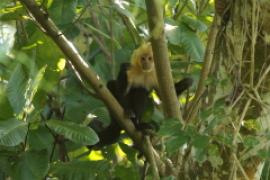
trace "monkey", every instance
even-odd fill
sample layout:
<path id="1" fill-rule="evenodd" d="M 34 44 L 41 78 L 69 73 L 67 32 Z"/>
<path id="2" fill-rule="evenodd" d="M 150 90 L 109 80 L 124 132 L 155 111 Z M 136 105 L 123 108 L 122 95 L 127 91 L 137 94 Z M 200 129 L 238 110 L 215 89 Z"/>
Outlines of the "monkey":
<path id="1" fill-rule="evenodd" d="M 134 50 L 131 56 L 130 63 L 122 63 L 116 80 L 111 80 L 107 82 L 107 87 L 123 108 L 124 110 L 125 116 L 131 119 L 136 129 L 145 132 L 146 129 L 151 128 L 150 124 L 142 122 L 141 120 L 144 113 L 148 105 L 154 105 L 153 100 L 150 96 L 150 93 L 154 90 L 158 91 L 158 83 L 155 69 L 153 56 L 152 47 L 150 43 L 143 43 L 138 49 Z M 99 147 L 112 144 L 116 142 L 120 136 L 120 133 L 122 129 L 110 111 L 111 123 L 107 128 L 97 128 L 97 123 L 93 123 L 89 125 L 96 131 L 99 137 L 100 141 L 94 146 Z M 185 78 L 175 84 L 176 92 L 178 96 L 192 85 L 194 79 L 190 78 Z"/>

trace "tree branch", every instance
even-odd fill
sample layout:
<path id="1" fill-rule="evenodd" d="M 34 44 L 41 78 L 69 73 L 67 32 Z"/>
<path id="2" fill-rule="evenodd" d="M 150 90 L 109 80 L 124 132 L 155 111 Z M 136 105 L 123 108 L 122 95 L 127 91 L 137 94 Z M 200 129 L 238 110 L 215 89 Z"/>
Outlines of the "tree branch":
<path id="1" fill-rule="evenodd" d="M 220 24 L 220 19 L 216 14 L 214 17 L 213 23 L 210 30 L 208 38 L 208 42 L 205 53 L 204 57 L 204 61 L 200 76 L 200 77 L 197 89 L 195 95 L 194 100 L 192 100 L 192 103 L 187 113 L 187 122 L 191 122 L 197 116 L 198 108 L 199 110 L 201 96 L 202 96 L 205 90 L 205 82 L 207 79 L 211 68 L 214 52 L 214 50 L 216 42 L 216 38 L 218 31 L 218 24 Z"/>
<path id="2" fill-rule="evenodd" d="M 80 75 L 82 77 L 91 85 L 98 95 L 115 117 L 117 121 L 125 130 L 134 142 L 139 149 L 143 152 L 148 162 L 151 162 L 152 158 L 152 152 L 153 148 L 152 145 L 146 145 L 148 146 L 143 145 L 143 136 L 141 132 L 137 131 L 134 125 L 130 119 L 125 118 L 123 109 L 118 102 L 102 82 L 97 74 L 93 71 L 90 68 L 84 61 L 75 48 L 71 42 L 66 39 L 66 38 L 54 23 L 48 16 L 46 12 L 38 6 L 34 0 L 19 0 L 29 11 L 33 16 L 39 25 L 44 29 L 48 36 L 52 38 L 53 40 L 58 46 Z M 156 163 L 158 166 L 159 173 L 163 172 L 164 163 L 160 159 L 158 155 L 156 155 L 155 158 Z"/>
<path id="3" fill-rule="evenodd" d="M 121 126 L 125 129 L 128 134 L 137 145 L 141 145 L 142 139 L 142 134 L 136 130 L 132 122 L 128 119 L 124 117 L 124 113 L 123 109 L 114 97 L 102 82 L 97 74 L 93 71 L 90 68 L 84 61 L 70 41 L 69 42 L 66 38 L 50 18 L 49 18 L 47 13 L 38 6 L 34 0 L 19 0 L 29 11 L 42 28 L 43 28 L 49 37 L 51 37 L 58 46 L 62 51 L 67 58 L 72 64 L 80 75 L 82 77 L 90 84 L 97 93 L 101 99 L 114 115 Z M 146 151 L 142 149 L 144 153 Z"/>
<path id="4" fill-rule="evenodd" d="M 169 117 L 177 118 L 182 121 L 182 118 L 180 112 L 180 107 L 175 90 L 174 86 L 168 54 L 167 46 L 165 38 L 164 29 L 163 12 L 163 8 L 160 0 L 145 0 L 148 15 L 149 27 L 151 35 L 151 42 L 153 50 L 154 59 L 157 76 L 159 84 L 159 89 L 164 111 L 166 116 Z"/>

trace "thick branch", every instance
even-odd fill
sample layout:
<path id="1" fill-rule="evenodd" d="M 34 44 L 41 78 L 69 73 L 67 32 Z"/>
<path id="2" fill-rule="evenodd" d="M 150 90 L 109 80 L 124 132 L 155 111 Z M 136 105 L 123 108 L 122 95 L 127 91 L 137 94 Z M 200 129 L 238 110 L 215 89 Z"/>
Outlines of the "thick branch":
<path id="1" fill-rule="evenodd" d="M 20 0 L 26 7 L 31 13 L 36 20 L 40 25 L 46 32 L 49 37 L 51 37 L 79 73 L 81 77 L 83 77 L 93 88 L 97 93 L 102 100 L 106 105 L 114 114 L 117 120 L 121 126 L 125 129 L 129 136 L 133 139 L 136 144 L 141 144 L 142 140 L 142 134 L 136 130 L 132 122 L 124 117 L 124 112 L 121 106 L 102 82 L 97 74 L 93 71 L 90 68 L 84 61 L 72 44 L 66 38 L 58 28 L 43 10 L 36 4 L 34 0 Z"/>
<path id="2" fill-rule="evenodd" d="M 151 34 L 151 41 L 152 45 L 155 64 L 156 71 L 158 79 L 159 85 L 159 89 L 164 111 L 167 117 L 172 117 L 181 119 L 180 108 L 174 86 L 168 54 L 167 46 L 165 38 L 164 29 L 163 12 L 163 8 L 160 0 L 145 0 L 148 16 L 149 26 Z"/>

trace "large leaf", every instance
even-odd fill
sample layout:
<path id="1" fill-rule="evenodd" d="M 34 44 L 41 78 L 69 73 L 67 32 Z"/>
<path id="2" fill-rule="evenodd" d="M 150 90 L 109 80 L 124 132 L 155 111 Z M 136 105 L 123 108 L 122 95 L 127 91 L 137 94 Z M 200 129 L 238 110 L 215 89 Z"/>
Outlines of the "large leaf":
<path id="1" fill-rule="evenodd" d="M 186 24 L 187 25 L 192 29 L 197 31 L 201 31 L 202 32 L 207 30 L 207 28 L 206 24 L 205 24 L 201 21 L 197 19 L 195 19 L 191 17 L 187 16 L 183 16 L 182 18 L 182 22 Z"/>
<path id="2" fill-rule="evenodd" d="M 52 166 L 50 170 L 50 175 L 51 173 L 53 177 L 58 177 L 59 179 L 72 180 L 76 179 L 80 180 L 87 179 L 110 179 L 109 177 L 109 173 L 108 168 L 109 170 L 109 165 L 107 162 L 103 161 L 96 162 L 90 161 L 85 161 L 83 162 L 75 162 L 61 163 L 57 163 Z"/>
<path id="3" fill-rule="evenodd" d="M 174 135 L 178 134 L 182 127 L 182 125 L 179 120 L 175 119 L 165 119 L 163 123 L 160 127 L 160 129 L 158 133 L 161 136 L 176 136 Z"/>
<path id="4" fill-rule="evenodd" d="M 202 135 L 197 135 L 192 139 L 192 143 L 194 146 L 195 147 L 199 149 L 203 149 L 206 148 L 209 143 L 210 140 L 208 136 Z"/>
<path id="5" fill-rule="evenodd" d="M 180 147 L 186 143 L 188 143 L 190 139 L 189 136 L 187 136 L 184 132 L 180 131 L 177 135 L 169 137 L 170 138 L 166 139 L 165 146 L 166 144 L 166 149 L 169 154 L 172 154 L 178 151 Z"/>
<path id="6" fill-rule="evenodd" d="M 13 115 L 13 111 L 11 106 L 10 105 L 8 98 L 7 99 L 6 85 L 2 84 L 0 84 L 0 107 L 1 111 L 0 116 L 0 120 L 5 120 L 11 118 Z"/>
<path id="7" fill-rule="evenodd" d="M 13 168 L 13 173 L 11 174 L 12 178 L 12 179 L 25 180 L 34 180 L 43 179 L 47 173 L 49 169 L 49 156 L 47 152 L 48 151 L 43 150 L 41 151 L 28 151 L 24 153 L 18 162 L 18 163 L 15 164 Z"/>
<path id="8" fill-rule="evenodd" d="M 166 35 L 168 39 L 171 44 L 179 46 L 183 46 L 183 47 L 187 53 L 191 56 L 192 59 L 196 61 L 201 62 L 203 61 L 204 49 L 204 47 L 196 33 L 190 29 L 183 23 L 182 23 L 177 27 L 167 32 Z"/>
<path id="9" fill-rule="evenodd" d="M 77 4 L 77 0 L 56 0 L 58 1 L 53 1 L 51 8 L 49 9 L 49 13 L 53 19 L 57 24 L 64 25 L 72 22 L 75 16 L 75 12 Z"/>
<path id="10" fill-rule="evenodd" d="M 40 150 L 44 149 L 51 150 L 53 145 L 53 141 L 54 141 L 53 137 L 47 128 L 41 126 L 37 129 L 35 130 L 31 130 L 30 129 L 28 138 L 29 148 L 35 150 Z"/>
<path id="11" fill-rule="evenodd" d="M 85 89 L 81 88 L 81 85 L 75 77 L 70 75 L 70 78 L 65 82 L 65 86 L 62 90 L 64 95 L 65 103 L 65 120 L 81 123 L 89 113 L 93 111 L 94 109 L 98 109 L 104 107 L 104 106 L 103 102 L 102 102 L 96 98 L 91 97 L 85 90 Z M 99 115 L 101 114 L 96 114 Z"/>
<path id="12" fill-rule="evenodd" d="M 182 130 L 182 124 L 176 119 L 166 119 L 161 126 L 159 131 L 158 134 L 164 138 L 165 138 L 165 143 L 167 152 L 170 154 L 177 152 L 180 147 L 189 141 L 190 137 L 188 133 Z"/>
<path id="13" fill-rule="evenodd" d="M 14 70 L 9 80 L 7 88 L 7 93 L 9 101 L 15 113 L 20 113 L 22 110 L 26 102 L 26 97 L 25 97 L 27 78 L 25 72 L 24 72 L 21 64 L 18 64 Z"/>
<path id="14" fill-rule="evenodd" d="M 30 83 L 28 83 L 26 95 L 27 100 L 26 105 L 26 106 L 30 106 L 37 91 L 39 86 L 40 86 L 41 80 L 43 79 L 46 68 L 46 66 L 45 66 L 38 71 L 32 74 L 33 78 L 33 79 L 30 80 Z"/>
<path id="15" fill-rule="evenodd" d="M 28 79 L 26 74 L 21 64 L 17 65 L 17 66 L 12 74 L 7 87 L 7 92 L 9 101 L 15 113 L 19 114 L 25 107 L 30 107 L 34 97 L 37 91 L 45 72 L 46 66 L 45 66 L 38 71 L 35 70 L 35 65 L 28 67 L 31 74 L 31 78 Z"/>
<path id="16" fill-rule="evenodd" d="M 119 165 L 115 167 L 115 173 L 117 178 L 115 179 L 123 179 L 136 180 L 141 179 L 139 173 L 140 175 L 139 171 L 139 167 L 134 164 L 133 164 L 129 166 L 128 167 L 123 165 Z M 151 179 L 153 178 L 148 178 Z"/>
<path id="17" fill-rule="evenodd" d="M 4 121 L 0 121 L 0 145 L 7 146 L 15 146 L 24 141 L 27 131 L 27 125 L 25 122 L 14 119 L 9 119 L 11 120 Z"/>
<path id="18" fill-rule="evenodd" d="M 73 122 L 62 121 L 56 120 L 51 120 L 47 122 L 47 125 L 57 133 L 61 134 L 62 135 L 66 138 L 74 142 L 86 145 L 91 145 L 95 144 L 99 141 L 98 137 L 94 131 L 89 127 L 87 127 L 73 123 Z"/>

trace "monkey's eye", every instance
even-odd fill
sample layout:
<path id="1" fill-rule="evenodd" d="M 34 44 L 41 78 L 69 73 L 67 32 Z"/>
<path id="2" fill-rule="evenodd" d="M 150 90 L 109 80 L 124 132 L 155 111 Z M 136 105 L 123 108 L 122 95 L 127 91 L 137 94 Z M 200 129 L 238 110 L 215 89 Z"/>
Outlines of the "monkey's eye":
<path id="1" fill-rule="evenodd" d="M 142 61 L 145 61 L 146 59 L 143 55 L 141 58 Z"/>
<path id="2" fill-rule="evenodd" d="M 150 55 L 148 58 L 149 61 L 152 61 L 152 57 Z"/>

